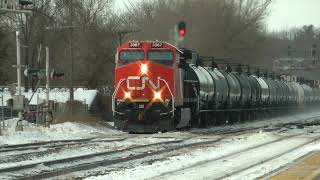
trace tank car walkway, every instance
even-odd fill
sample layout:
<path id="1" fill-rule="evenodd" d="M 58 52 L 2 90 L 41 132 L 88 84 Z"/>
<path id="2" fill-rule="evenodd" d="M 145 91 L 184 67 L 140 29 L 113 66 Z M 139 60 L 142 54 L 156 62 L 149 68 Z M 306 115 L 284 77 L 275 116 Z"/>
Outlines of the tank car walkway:
<path id="1" fill-rule="evenodd" d="M 278 169 L 275 173 L 267 178 L 267 179 L 274 180 L 282 180 L 286 179 L 287 180 L 309 180 L 320 179 L 320 151 L 315 151 L 317 152 L 311 152 L 295 161 L 287 165 L 286 167 Z"/>

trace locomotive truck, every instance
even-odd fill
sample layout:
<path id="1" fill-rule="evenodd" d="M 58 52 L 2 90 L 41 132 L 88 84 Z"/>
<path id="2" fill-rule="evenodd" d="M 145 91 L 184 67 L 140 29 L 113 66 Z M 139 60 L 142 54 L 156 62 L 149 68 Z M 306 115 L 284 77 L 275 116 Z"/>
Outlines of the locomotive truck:
<path id="1" fill-rule="evenodd" d="M 304 83 L 283 80 L 280 76 L 264 72 L 251 73 L 248 65 L 244 68 L 239 64 L 225 63 L 222 67 L 218 65 L 213 57 L 201 57 L 198 53 L 185 49 L 180 49 L 166 42 L 156 41 L 132 41 L 123 44 L 117 48 L 115 59 L 116 67 L 115 66 L 114 92 L 112 96 L 112 109 L 115 127 L 124 131 L 139 133 L 151 133 L 191 127 L 205 127 L 256 119 L 266 114 L 279 114 L 287 112 L 293 108 L 300 107 L 306 104 L 317 103 L 320 99 L 320 88 L 312 87 L 310 81 L 304 81 Z"/>

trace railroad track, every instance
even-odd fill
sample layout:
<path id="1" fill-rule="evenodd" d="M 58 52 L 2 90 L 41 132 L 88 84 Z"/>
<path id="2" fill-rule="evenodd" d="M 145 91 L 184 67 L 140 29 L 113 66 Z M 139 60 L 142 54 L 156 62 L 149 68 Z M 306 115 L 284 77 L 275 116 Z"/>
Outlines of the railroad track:
<path id="1" fill-rule="evenodd" d="M 240 156 L 241 154 L 250 153 L 254 153 L 254 150 L 261 149 L 259 148 L 264 148 L 273 144 L 279 143 L 282 142 L 299 137 L 303 137 L 306 133 L 300 133 L 298 134 L 284 137 L 271 141 L 270 141 L 254 146 L 243 149 L 224 155 L 211 159 L 199 162 L 187 167 L 186 167 L 176 170 L 163 173 L 158 176 L 151 178 L 154 179 L 166 179 L 174 177 L 176 175 L 187 172 L 191 172 L 193 168 L 194 169 L 198 168 L 201 166 L 207 166 L 212 163 L 217 163 L 221 161 L 229 161 L 228 157 L 229 158 L 236 158 Z M 298 149 L 315 142 L 320 140 L 320 136 L 317 136 L 317 137 L 309 139 L 304 142 L 300 144 L 298 144 L 282 152 L 277 153 L 274 155 L 257 162 L 249 164 L 243 163 L 241 164 L 240 168 L 238 168 L 219 176 L 208 177 L 206 178 L 213 179 L 222 179 L 227 178 L 233 176 L 250 169 L 278 158 L 291 152 L 294 150 Z"/>
<path id="2" fill-rule="evenodd" d="M 109 151 L 67 158 L 63 158 L 56 160 L 48 161 L 44 161 L 22 165 L 13 166 L 4 168 L 0 168 L 0 174 L 1 174 L 7 177 L 11 177 L 15 179 L 35 179 L 48 178 L 68 174 L 73 172 L 82 171 L 95 168 L 101 166 L 105 166 L 123 163 L 134 160 L 146 158 L 146 157 L 158 155 L 178 150 L 185 148 L 190 148 L 200 146 L 217 144 L 223 140 L 227 139 L 235 134 L 244 134 L 254 129 L 261 129 L 261 127 L 254 128 L 231 129 L 220 130 L 219 134 L 224 136 L 211 140 L 204 141 L 193 143 L 184 144 L 183 142 L 198 136 L 190 136 L 184 139 L 179 140 L 167 141 L 158 143 L 136 146 L 131 147 L 123 149 L 113 151 Z M 42 167 L 44 166 L 46 170 L 39 169 L 36 174 L 23 175 L 23 173 L 18 172 L 28 172 L 28 169 L 32 169 L 34 171 L 38 167 Z M 129 154 L 136 150 L 140 150 L 134 154 Z M 92 138 L 91 140 L 84 141 L 85 143 L 92 142 Z M 49 144 L 49 146 L 57 146 L 53 144 Z M 159 137 L 162 138 L 173 138 L 171 137 Z M 83 141 L 75 143 L 81 144 Z M 73 145 L 70 141 L 68 144 Z M 15 175 L 20 174 L 20 177 Z M 47 169 L 52 169 L 48 171 Z M 100 160 L 93 160 L 98 159 Z"/>
<path id="3" fill-rule="evenodd" d="M 65 140 L 49 141 L 32 143 L 22 144 L 12 145 L 0 146 L 0 153 L 8 152 L 13 151 L 20 151 L 33 150 L 43 148 L 48 148 L 64 146 L 80 144 L 86 143 L 99 142 L 105 142 L 122 141 L 126 139 L 127 138 L 117 138 L 111 139 L 87 138 L 85 139 L 81 139 Z"/>
<path id="4" fill-rule="evenodd" d="M 106 167 L 110 165 L 118 164 L 134 160 L 142 159 L 148 157 L 162 154 L 178 150 L 185 148 L 190 148 L 205 145 L 214 144 L 220 142 L 223 138 L 220 138 L 212 140 L 197 142 L 186 142 L 190 139 L 183 139 L 163 142 L 145 145 L 135 146 L 119 150 L 102 152 L 79 156 L 49 161 L 45 161 L 34 163 L 9 167 L 0 169 L 0 173 L 7 178 L 20 179 L 40 179 L 53 177 L 67 174 L 79 171 L 82 171 L 95 168 L 102 166 Z M 35 174 L 23 174 L 31 169 L 34 172 L 38 172 Z M 44 167 L 45 170 L 37 169 L 37 167 Z"/>
<path id="5" fill-rule="evenodd" d="M 195 143 L 185 143 L 189 138 L 200 137 L 192 135 L 184 139 L 168 141 L 157 143 L 131 147 L 112 151 L 108 151 L 73 157 L 66 158 L 50 161 L 44 161 L 8 167 L 0 169 L 0 178 L 4 177 L 7 179 L 37 179 L 54 177 L 80 171 L 84 171 L 102 166 L 106 166 L 119 164 L 152 156 L 160 155 L 162 154 L 171 152 L 185 148 L 191 148 L 199 146 L 218 144 L 222 140 L 234 135 L 244 134 L 253 131 L 267 127 L 265 126 L 262 127 L 254 127 L 234 129 L 221 129 L 214 134 L 222 136 L 213 140 L 203 141 Z M 57 141 L 34 143 L 20 145 L 4 146 L 0 147 L 0 152 L 8 152 L 11 150 L 31 150 L 46 146 L 53 148 L 59 146 L 75 145 L 83 143 L 94 142 L 93 138 L 88 139 L 71 140 L 61 141 Z M 258 146 L 247 149 L 248 152 L 252 149 L 262 147 L 269 144 L 284 140 L 287 138 L 283 138 L 272 142 L 265 143 Z M 320 117 L 320 115 L 316 117 L 311 117 L 296 121 L 304 121 Z M 228 156 L 224 156 L 212 161 L 217 161 L 223 158 L 234 155 L 235 154 L 229 154 Z M 108 141 L 121 141 L 120 136 L 116 138 Z M 35 174 L 24 174 L 32 169 Z M 155 138 L 174 138 L 172 137 L 152 137 Z M 226 177 L 233 176 L 230 172 Z M 123 140 L 127 139 L 126 136 Z M 134 136 L 135 138 L 140 136 Z M 293 139 L 293 136 L 289 137 Z M 240 171 L 234 173 L 240 173 Z M 155 161 L 157 161 L 156 157 Z"/>
<path id="6" fill-rule="evenodd" d="M 19 174 L 19 171 L 24 171 L 25 173 L 27 169 L 33 169 L 41 165 L 47 167 L 44 169 L 52 169 L 49 171 L 41 171 L 36 174 L 31 175 L 11 176 L 17 179 L 37 179 L 48 178 L 67 174 L 79 171 L 82 171 L 96 168 L 100 166 L 104 166 L 105 167 L 111 165 L 124 163 L 129 161 L 141 159 L 152 156 L 160 155 L 166 153 L 168 153 L 186 148 L 190 148 L 206 146 L 213 145 L 218 143 L 233 136 L 234 132 L 238 134 L 242 132 L 246 134 L 248 129 L 236 129 L 232 130 L 226 129 L 225 132 L 221 129 L 220 134 L 225 136 L 214 139 L 193 143 L 184 143 L 188 140 L 196 136 L 190 136 L 180 140 L 167 141 L 158 143 L 136 146 L 131 147 L 114 151 L 109 151 L 91 154 L 68 158 L 65 158 L 52 161 L 45 161 L 29 164 L 5 168 L 0 169 L 0 174 L 8 174 L 8 177 L 13 174 Z M 129 154 L 137 150 L 139 151 L 133 154 Z M 171 137 L 159 137 L 162 138 L 173 138 Z M 91 160 L 93 159 L 100 159 L 98 160 Z"/>
<path id="7" fill-rule="evenodd" d="M 12 147 L 4 148 L 1 149 L 3 154 L 2 158 L 0 158 L 0 163 L 17 162 L 30 159 L 30 157 L 41 157 L 52 153 L 56 153 L 62 151 L 66 148 L 70 149 L 73 148 L 79 148 L 85 146 L 93 146 L 99 143 L 114 142 L 118 142 L 126 140 L 126 138 L 101 139 L 97 138 L 93 138 L 89 139 L 70 140 L 64 141 L 56 141 L 37 143 L 33 143 L 27 144 L 30 146 L 28 147 L 17 147 L 17 149 Z"/>
<path id="8" fill-rule="evenodd" d="M 263 164 L 269 162 L 287 154 L 291 153 L 293 151 L 301 148 L 320 140 L 320 136 L 316 137 L 318 138 L 314 138 L 303 143 L 288 149 L 288 150 L 285 151 L 277 154 L 271 157 L 267 158 L 262 161 L 257 162 L 250 165 L 245 165 L 241 168 L 226 174 L 222 176 L 217 177 L 214 179 L 222 179 L 227 178 L 233 176 L 250 169 Z"/>
<path id="9" fill-rule="evenodd" d="M 320 121 L 316 123 L 310 122 L 307 123 L 303 121 L 307 121 L 315 119 L 320 118 L 320 116 L 312 116 L 314 117 L 310 117 L 296 120 L 291 122 L 285 123 L 276 124 L 272 125 L 274 127 L 270 127 L 270 125 L 257 126 L 253 127 L 234 127 L 231 125 L 227 125 L 227 126 L 216 129 L 212 129 L 204 130 L 195 129 L 192 131 L 190 131 L 194 134 L 204 134 L 208 135 L 211 134 L 218 135 L 222 135 L 235 134 L 235 135 L 239 134 L 243 134 L 243 132 L 253 132 L 257 130 L 273 131 L 278 130 L 284 127 L 291 126 L 304 126 L 302 125 L 306 123 L 306 127 L 308 125 L 315 125 L 320 124 Z M 241 125 L 243 124 L 239 124 L 237 125 Z"/>
<path id="10" fill-rule="evenodd" d="M 54 145 L 58 145 L 62 143 L 64 144 L 67 143 L 80 143 L 93 140 L 95 138 L 88 138 L 84 139 L 78 139 L 66 140 L 48 141 L 32 143 L 19 144 L 13 145 L 8 145 L 0 146 L 0 152 L 4 152 L 15 151 L 21 151 L 28 150 L 37 149 L 40 147 Z"/>

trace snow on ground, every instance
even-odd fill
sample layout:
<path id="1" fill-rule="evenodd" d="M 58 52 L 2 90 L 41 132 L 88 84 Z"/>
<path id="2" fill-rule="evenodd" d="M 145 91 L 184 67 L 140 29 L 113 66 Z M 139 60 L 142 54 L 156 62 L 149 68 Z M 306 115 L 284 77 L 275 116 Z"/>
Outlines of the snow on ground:
<path id="1" fill-rule="evenodd" d="M 67 122 L 59 124 L 50 125 L 50 127 L 45 127 L 41 126 L 37 127 L 33 124 L 29 123 L 25 121 L 22 122 L 23 126 L 23 131 L 15 131 L 15 129 L 18 119 L 12 119 L 4 121 L 7 127 L 0 138 L 0 145 L 9 144 L 20 144 L 36 142 L 45 141 L 61 140 L 89 138 L 105 136 L 112 136 L 124 134 L 122 132 L 106 128 L 100 127 L 93 127 L 78 123 L 72 122 Z"/>
<path id="2" fill-rule="evenodd" d="M 222 177 L 227 172 L 231 172 L 238 168 L 250 165 L 250 163 L 255 163 L 264 158 L 270 157 L 274 155 L 297 146 L 304 143 L 313 137 L 319 136 L 319 125 L 302 129 L 288 129 L 288 131 L 283 133 L 273 132 L 262 132 L 236 136 L 225 141 L 213 147 L 206 147 L 190 151 L 191 150 L 185 151 L 177 155 L 167 157 L 163 160 L 154 162 L 153 164 L 143 163 L 125 168 L 120 168 L 105 175 L 88 177 L 87 180 L 96 180 L 109 179 L 111 180 L 142 179 L 214 179 L 217 177 Z M 298 149 L 277 159 L 258 166 L 229 178 L 227 179 L 254 179 L 259 177 L 304 155 L 313 150 L 320 150 L 320 143 L 319 141 Z M 302 139 L 301 137 L 279 142 L 275 144 L 257 149 L 240 155 L 236 157 L 227 158 L 217 162 L 210 163 L 210 160 L 220 157 L 227 154 L 268 142 L 279 138 L 285 135 L 290 136 L 298 133 L 305 133 L 306 135 Z M 195 167 L 189 169 L 190 165 Z M 314 133 L 308 134 L 310 132 Z"/>
<path id="3" fill-rule="evenodd" d="M 209 128 L 205 130 L 205 131 L 201 129 L 194 129 L 190 131 L 196 133 L 197 133 L 212 131 L 226 128 L 226 127 L 234 129 L 241 128 L 260 127 L 267 126 L 271 127 L 282 124 L 287 123 L 299 121 L 307 122 L 311 122 L 317 119 L 320 120 L 320 111 L 314 110 L 315 111 L 310 111 L 299 113 L 290 114 L 285 116 L 278 117 L 260 120 L 258 120 L 251 122 L 247 122 L 239 124 Z M 317 118 L 312 118 L 315 117 Z"/>
<path id="4" fill-rule="evenodd" d="M 82 88 L 79 88 L 74 91 L 74 99 L 80 101 L 84 102 L 90 107 L 94 100 L 97 95 L 98 91 L 96 90 L 86 90 Z M 67 89 L 51 89 L 49 93 L 49 99 L 54 101 L 63 103 L 69 100 L 69 90 Z M 32 91 L 26 92 L 22 92 L 22 95 L 29 99 L 31 105 L 36 105 L 37 103 L 38 97 L 39 95 L 39 101 L 43 101 L 46 97 L 46 94 L 45 89 L 40 88 L 38 93 L 37 91 L 32 98 L 31 100 L 31 97 L 33 93 Z M 4 106 L 6 106 L 6 101 L 11 98 L 12 98 L 9 91 L 7 90 L 3 92 L 0 95 L 3 94 L 4 100 Z"/>
<path id="5" fill-rule="evenodd" d="M 160 175 L 160 174 L 178 170 L 192 165 L 197 163 L 203 161 L 221 156 L 227 153 L 238 151 L 240 149 L 245 149 L 245 148 L 276 139 L 277 137 L 270 133 L 258 133 L 256 134 L 239 136 L 235 138 L 229 139 L 214 147 L 199 149 L 190 152 L 186 152 L 180 155 L 176 156 L 168 157 L 168 159 L 163 161 L 158 161 L 150 165 L 143 164 L 134 168 L 111 172 L 111 173 L 103 176 L 91 177 L 87 178 L 87 180 L 118 179 L 116 180 L 137 179 L 152 179 Z"/>
<path id="6" fill-rule="evenodd" d="M 44 141 L 60 140 L 90 138 L 94 137 L 98 138 L 119 137 L 131 137 L 124 141 L 101 143 L 96 143 L 95 145 L 76 148 L 65 149 L 61 152 L 49 154 L 41 158 L 34 157 L 30 161 L 20 162 L 21 164 L 42 161 L 92 153 L 128 147 L 135 145 L 147 144 L 169 140 L 170 137 L 181 138 L 185 138 L 190 137 L 195 142 L 208 138 L 216 138 L 218 135 L 201 135 L 201 131 L 213 131 L 222 127 L 216 127 L 208 129 L 196 129 L 189 132 L 175 132 L 146 135 L 132 135 L 115 130 L 102 127 L 92 127 L 78 123 L 70 122 L 52 125 L 49 127 L 38 127 L 23 120 L 24 127 L 24 131 L 20 132 L 15 131 L 15 127 L 17 123 L 17 119 L 6 120 L 7 129 L 0 138 L 0 145 L 11 144 L 20 144 Z M 288 129 L 287 132 L 263 132 L 253 133 L 230 137 L 220 143 L 210 147 L 204 147 L 197 149 L 187 149 L 180 151 L 174 155 L 168 155 L 162 156 L 163 160 L 150 163 L 139 163 L 129 167 L 111 171 L 104 175 L 88 177 L 89 180 L 110 179 L 152 179 L 156 178 L 161 179 L 173 179 L 171 178 L 180 179 L 191 178 L 198 179 L 201 177 L 211 177 L 210 174 L 206 174 L 206 167 L 192 168 L 194 174 L 188 174 L 184 170 L 191 166 L 196 165 L 221 156 L 277 139 L 285 135 L 290 135 L 298 133 L 302 133 L 313 132 L 314 136 L 320 134 L 319 127 L 310 127 L 303 129 Z M 320 150 L 320 142 L 302 148 L 268 163 L 251 169 L 231 178 L 236 179 L 253 179 L 277 168 L 313 150 Z M 280 123 L 289 122 L 293 122 L 302 119 L 306 119 L 311 117 L 320 116 L 320 112 L 308 112 L 289 116 L 270 119 L 263 121 L 250 122 L 244 124 L 229 126 L 229 128 L 250 127 L 258 127 L 268 125 L 272 126 Z M 278 148 L 290 147 L 306 140 L 305 139 L 297 139 L 279 144 Z M 169 172 L 173 172 L 178 170 L 183 172 L 177 176 L 166 175 L 161 177 L 158 175 L 163 175 Z M 261 155 L 255 157 L 261 157 L 268 152 L 262 149 L 259 151 L 252 153 L 252 155 Z M 212 171 L 217 172 L 216 166 L 221 168 L 220 164 L 209 164 Z M 238 159 L 243 161 L 252 157 L 248 155 Z M 3 167 L 14 165 L 14 163 L 1 164 Z M 231 166 L 226 164 L 225 169 L 220 169 L 220 173 L 224 172 L 227 168 Z M 200 176 L 196 174 L 203 172 L 205 176 Z M 228 160 L 220 163 L 228 163 Z M 274 151 L 280 150 L 275 147 Z M 101 171 L 107 170 L 102 167 Z M 6 155 L 2 154 L 0 158 Z M 45 152 L 45 149 L 40 150 Z"/>

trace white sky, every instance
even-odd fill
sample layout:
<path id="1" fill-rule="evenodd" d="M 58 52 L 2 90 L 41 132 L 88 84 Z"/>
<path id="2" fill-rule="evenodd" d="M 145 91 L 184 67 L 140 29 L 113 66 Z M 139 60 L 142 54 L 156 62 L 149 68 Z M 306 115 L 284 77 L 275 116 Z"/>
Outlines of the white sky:
<path id="1" fill-rule="evenodd" d="M 267 30 L 271 31 L 285 29 L 289 28 L 294 27 L 312 24 L 316 26 L 320 26 L 320 0 L 272 0 L 274 1 L 270 8 L 269 16 L 266 21 Z M 115 5 L 118 10 L 120 9 L 125 10 L 124 2 L 129 6 L 130 6 L 129 2 L 134 3 L 142 0 L 115 0 Z"/>
<path id="2" fill-rule="evenodd" d="M 266 21 L 267 25 L 267 29 L 270 31 L 284 29 L 282 28 L 287 28 L 312 24 L 316 26 L 320 26 L 320 0 L 274 0 L 274 1 L 270 9 L 270 14 Z"/>

